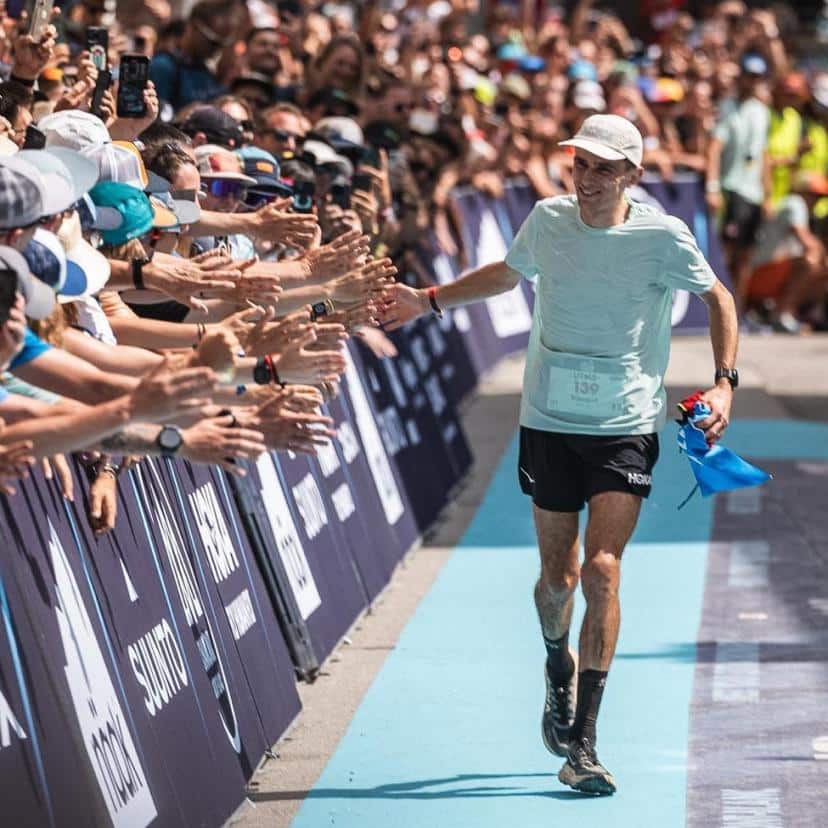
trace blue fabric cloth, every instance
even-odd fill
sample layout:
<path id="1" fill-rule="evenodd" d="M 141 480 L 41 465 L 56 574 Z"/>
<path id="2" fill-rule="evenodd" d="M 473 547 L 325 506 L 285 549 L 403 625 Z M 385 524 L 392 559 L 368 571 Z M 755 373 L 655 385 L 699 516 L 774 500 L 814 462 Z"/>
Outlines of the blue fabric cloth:
<path id="1" fill-rule="evenodd" d="M 16 368 L 26 364 L 51 349 L 50 345 L 42 340 L 34 334 L 31 330 L 27 329 L 25 334 L 23 346 L 21 350 L 11 361 L 9 368 L 12 371 Z"/>
<path id="2" fill-rule="evenodd" d="M 707 496 L 719 492 L 760 485 L 771 479 L 771 475 L 747 462 L 733 452 L 718 444 L 708 445 L 703 431 L 694 424 L 709 415 L 712 409 L 704 403 L 696 402 L 688 421 L 679 428 L 677 439 L 680 450 L 686 454 L 702 495 Z"/>

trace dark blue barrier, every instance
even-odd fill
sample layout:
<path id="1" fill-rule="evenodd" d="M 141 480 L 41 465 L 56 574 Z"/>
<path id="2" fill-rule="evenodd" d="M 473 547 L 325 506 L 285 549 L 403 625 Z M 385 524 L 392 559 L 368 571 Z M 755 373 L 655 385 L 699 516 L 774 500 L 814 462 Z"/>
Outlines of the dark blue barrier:
<path id="1" fill-rule="evenodd" d="M 228 501 L 208 470 L 192 475 L 185 463 L 174 468 L 157 461 L 145 461 L 120 484 L 118 530 L 98 542 L 86 529 L 84 488 L 76 505 L 65 502 L 54 483 L 36 474 L 21 484 L 17 496 L 2 500 L 0 576 L 3 580 L 4 640 L 0 652 L 0 689 L 26 739 L 15 751 L 0 750 L 4 814 L 10 825 L 56 825 L 177 826 L 221 824 L 239 804 L 244 784 L 267 749 L 300 710 L 291 666 L 257 570 L 228 513 Z M 19 802 L 20 811 L 10 811 L 9 802 Z"/>

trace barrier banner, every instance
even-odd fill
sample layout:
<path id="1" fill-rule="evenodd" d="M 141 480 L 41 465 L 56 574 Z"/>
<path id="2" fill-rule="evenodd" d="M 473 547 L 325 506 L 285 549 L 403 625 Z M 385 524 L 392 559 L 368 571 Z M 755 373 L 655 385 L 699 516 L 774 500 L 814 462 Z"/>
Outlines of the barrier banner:
<path id="1" fill-rule="evenodd" d="M 18 494 L 6 500 L 11 542 L 3 557 L 12 573 L 4 572 L 4 580 L 16 582 L 20 603 L 15 605 L 13 592 L 10 608 L 23 659 L 35 722 L 30 734 L 35 751 L 35 737 L 42 756 L 44 773 L 37 783 L 44 786 L 56 825 L 112 825 L 118 828 L 144 828 L 155 821 L 161 808 L 167 810 L 169 790 L 160 754 L 149 755 L 140 743 L 132 713 L 112 651 L 112 640 L 102 623 L 101 604 L 92 587 L 87 552 L 80 546 L 70 505 L 60 495 L 55 484 L 36 473 L 18 485 Z"/>
<path id="2" fill-rule="evenodd" d="M 277 741 L 299 711 L 300 706 L 290 659 L 245 537 L 239 529 L 232 505 L 228 498 L 224 472 L 216 467 L 196 466 L 180 461 L 168 461 L 166 470 L 177 494 L 186 525 L 196 528 L 192 533 L 205 580 L 214 582 L 221 602 L 216 614 L 226 618 L 249 691 L 253 698 L 264 747 L 262 752 Z"/>
<path id="3" fill-rule="evenodd" d="M 224 745 L 237 762 L 244 782 L 250 778 L 262 754 L 269 746 L 264 741 L 255 708 L 233 640 L 232 634 L 216 584 L 206 572 L 206 564 L 196 543 L 194 527 L 189 523 L 171 472 L 172 459 L 146 459 L 135 469 L 141 499 L 147 506 L 147 524 L 164 566 L 162 572 L 184 639 L 189 638 L 196 650 L 193 671 L 201 703 L 208 717 L 217 718 L 224 730 L 226 738 Z"/>
<path id="4" fill-rule="evenodd" d="M 271 520 L 271 528 L 277 530 L 276 545 L 283 556 L 302 619 L 309 632 L 314 655 L 319 663 L 325 659 L 368 603 L 353 560 L 347 547 L 337 543 L 330 525 L 330 520 L 319 485 L 306 457 L 273 453 L 261 457 L 257 465 L 262 485 L 262 495 Z"/>
<path id="5" fill-rule="evenodd" d="M 360 349 L 359 355 L 375 409 L 377 422 L 386 448 L 398 471 L 401 486 L 406 492 L 416 524 L 418 535 L 430 526 L 446 502 L 446 497 L 454 481 L 453 471 L 444 451 L 439 425 L 428 410 L 428 400 L 410 352 L 407 331 L 399 330 L 389 334 L 400 355 L 393 359 L 379 359 L 365 348 Z"/>
<path id="6" fill-rule="evenodd" d="M 471 319 L 466 308 L 461 307 L 444 310 L 442 319 L 433 319 L 444 339 L 446 347 L 446 357 L 440 369 L 440 375 L 448 398 L 455 407 L 477 386 L 478 374 L 467 341 L 471 327 Z M 434 234 L 430 233 L 425 243 L 417 251 L 421 264 L 427 269 L 438 284 L 446 284 L 455 281 L 459 271 L 456 260 L 440 249 Z"/>
<path id="7" fill-rule="evenodd" d="M 66 734 L 67 726 L 51 684 L 37 679 L 43 675 L 40 650 L 32 647 L 30 637 L 33 631 L 21 609 L 24 603 L 12 573 L 12 565 L 5 556 L 0 561 L 0 794 L 5 824 L 31 828 L 56 825 L 53 795 L 49 787 L 47 773 L 60 773 L 60 767 L 54 768 L 54 760 L 61 755 L 52 749 L 47 753 L 43 748 L 44 734 Z M 14 541 L 0 518 L 0 545 L 11 554 Z M 77 824 L 88 824 L 88 819 Z"/>
<path id="8" fill-rule="evenodd" d="M 111 633 L 114 655 L 144 753 L 162 758 L 163 779 L 153 785 L 160 824 L 197 824 L 225 817 L 233 809 L 243 778 L 221 722 L 202 665 L 200 653 L 181 613 L 176 586 L 168 581 L 172 566 L 165 550 L 159 547 L 148 524 L 147 506 L 138 502 L 136 479 L 146 473 L 144 468 L 123 474 L 120 479 L 117 530 L 95 539 L 83 514 L 78 514 L 75 522 L 89 552 L 90 567 L 106 627 Z M 218 775 L 207 790 L 203 787 L 204 763 L 208 761 Z M 88 507 L 88 492 L 84 484 L 77 511 L 84 513 Z M 174 509 L 170 524 L 181 525 L 182 517 Z"/>
<path id="9" fill-rule="evenodd" d="M 398 559 L 402 557 L 418 539 L 419 531 L 410 494 L 405 487 L 403 477 L 394 456 L 399 441 L 407 438 L 396 408 L 391 404 L 384 413 L 376 404 L 375 395 L 382 389 L 376 371 L 370 371 L 363 360 L 369 356 L 367 349 L 350 346 L 346 352 L 347 364 L 343 385 L 347 391 L 346 399 L 350 405 L 352 419 L 361 442 L 374 487 L 380 501 L 386 522 L 393 529 L 398 545 Z"/>
<path id="10" fill-rule="evenodd" d="M 334 535 L 338 542 L 348 548 L 357 570 L 368 604 L 374 599 L 388 582 L 401 553 L 396 538 L 383 514 L 381 504 L 376 496 L 370 497 L 374 485 L 370 479 L 360 476 L 367 489 L 363 497 L 351 467 L 365 462 L 364 455 L 352 424 L 347 416 L 348 406 L 344 399 L 345 391 L 340 389 L 340 394 L 325 406 L 325 413 L 332 417 L 338 438 L 319 448 L 316 458 L 310 462 L 323 495 Z"/>
<path id="11" fill-rule="evenodd" d="M 463 214 L 463 226 L 461 232 L 471 268 L 476 268 L 505 258 L 513 229 L 510 224 L 509 217 L 503 205 L 471 188 L 462 188 L 452 194 Z M 508 292 L 488 299 L 484 302 L 488 313 L 488 324 L 485 329 L 489 334 L 487 367 L 493 365 L 500 357 L 525 347 L 527 342 L 532 318 L 531 308 L 522 286 Z"/>

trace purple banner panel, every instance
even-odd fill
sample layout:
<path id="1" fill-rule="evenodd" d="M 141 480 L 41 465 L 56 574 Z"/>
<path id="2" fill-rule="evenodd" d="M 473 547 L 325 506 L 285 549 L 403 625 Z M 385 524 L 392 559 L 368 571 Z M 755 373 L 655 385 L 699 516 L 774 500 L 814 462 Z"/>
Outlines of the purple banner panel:
<path id="1" fill-rule="evenodd" d="M 429 408 L 429 400 L 422 386 L 419 373 L 410 352 L 408 332 L 400 330 L 392 333 L 391 337 L 400 355 L 393 359 L 377 359 L 366 347 L 358 350 L 372 401 L 377 412 L 376 419 L 386 448 L 398 471 L 401 487 L 406 493 L 419 534 L 430 527 L 447 501 L 449 492 L 454 482 L 454 474 L 444 448 L 439 426 Z"/>
<path id="2" fill-rule="evenodd" d="M 225 731 L 227 752 L 236 760 L 243 782 L 250 778 L 264 752 L 269 746 L 262 733 L 254 702 L 247 683 L 221 596 L 202 556 L 196 538 L 196 529 L 188 520 L 182 495 L 170 469 L 173 460 L 143 460 L 135 470 L 140 500 L 147 505 L 146 522 L 162 563 L 162 574 L 183 635 L 195 645 L 198 657 L 193 667 L 202 707 L 207 717 L 217 719 Z"/>
<path id="3" fill-rule="evenodd" d="M 273 745 L 299 712 L 300 705 L 290 658 L 247 541 L 239 528 L 234 508 L 228 498 L 227 483 L 220 469 L 178 461 L 166 465 L 188 522 L 196 530 L 192 533 L 206 581 L 213 583 L 219 595 L 218 615 L 225 617 L 247 681 L 248 689 L 254 700 L 262 736 L 266 745 Z"/>
<path id="4" fill-rule="evenodd" d="M 470 188 L 461 188 L 451 193 L 463 215 L 462 238 L 469 257 L 469 267 L 475 268 L 505 259 L 514 229 L 511 225 L 507 211 L 502 204 Z M 523 285 L 513 290 L 485 300 L 484 305 L 486 312 L 485 318 L 473 320 L 475 336 L 481 337 L 486 361 L 483 370 L 487 369 L 503 356 L 526 347 L 532 318 L 532 309 Z"/>
<path id="5" fill-rule="evenodd" d="M 78 543 L 70 507 L 59 494 L 56 485 L 36 473 L 19 485 L 19 493 L 5 502 L 12 543 L 4 552 L 4 569 L 10 566 L 21 600 L 17 606 L 11 605 L 25 668 L 31 679 L 28 684 L 50 800 L 57 825 L 112 825 L 118 828 L 142 828 L 151 824 L 175 825 L 173 819 L 159 823 L 158 816 L 175 812 L 162 756 L 148 753 L 141 742 L 111 648 L 111 639 L 101 622 L 100 604 L 92 587 L 87 556 Z"/>

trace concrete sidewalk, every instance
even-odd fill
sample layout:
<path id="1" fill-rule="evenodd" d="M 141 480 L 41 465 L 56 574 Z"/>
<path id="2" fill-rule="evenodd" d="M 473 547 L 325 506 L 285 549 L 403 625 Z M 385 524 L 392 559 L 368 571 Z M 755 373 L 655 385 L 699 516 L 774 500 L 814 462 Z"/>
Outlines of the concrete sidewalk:
<path id="1" fill-rule="evenodd" d="M 304 709 L 296 724 L 276 748 L 278 758 L 265 763 L 251 784 L 249 802 L 230 822 L 235 826 L 288 826 L 339 743 L 364 695 L 389 655 L 394 650 L 399 634 L 429 590 L 453 548 L 476 513 L 499 460 L 514 433 L 522 375 L 521 357 L 505 360 L 490 373 L 464 411 L 464 422 L 477 460 L 467 485 L 431 538 L 408 557 L 369 615 L 365 616 L 329 660 L 316 684 L 300 686 Z M 743 337 L 738 364 L 742 381 L 733 413 L 733 419 L 804 419 L 828 423 L 828 337 L 790 338 L 764 335 Z M 710 385 L 713 366 L 710 342 L 704 337 L 675 338 L 667 381 L 672 402 L 680 398 L 685 392 Z"/>

